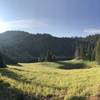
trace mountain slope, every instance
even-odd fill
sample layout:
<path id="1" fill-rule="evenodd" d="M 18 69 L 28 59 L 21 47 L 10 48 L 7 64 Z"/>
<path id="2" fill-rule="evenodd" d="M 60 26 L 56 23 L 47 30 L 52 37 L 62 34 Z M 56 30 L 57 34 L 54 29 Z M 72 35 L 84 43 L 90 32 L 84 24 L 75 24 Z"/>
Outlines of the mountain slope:
<path id="1" fill-rule="evenodd" d="M 59 56 L 64 56 L 67 58 L 65 59 L 70 59 L 74 57 L 75 50 L 76 48 L 76 44 L 81 41 L 91 42 L 92 41 L 96 43 L 97 38 L 100 36 L 100 35 L 89 36 L 85 38 L 60 38 L 54 37 L 48 34 L 30 34 L 26 32 L 22 31 L 9 31 L 5 32 L 1 34 L 0 35 L 0 51 L 4 54 L 18 62 L 32 62 L 34 57 L 44 56 L 42 57 L 46 56 L 48 50 L 51 50 L 54 55 Z"/>

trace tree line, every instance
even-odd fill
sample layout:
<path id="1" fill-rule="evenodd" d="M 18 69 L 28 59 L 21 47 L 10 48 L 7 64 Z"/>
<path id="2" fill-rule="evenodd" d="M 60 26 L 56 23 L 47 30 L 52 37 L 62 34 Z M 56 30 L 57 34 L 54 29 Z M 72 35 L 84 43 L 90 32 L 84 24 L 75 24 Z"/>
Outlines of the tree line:
<path id="1" fill-rule="evenodd" d="M 77 44 L 75 52 L 75 57 L 76 59 L 80 59 L 92 61 L 96 61 L 99 65 L 100 63 L 100 39 L 99 39 L 95 42 L 91 41 L 93 42 L 89 41 L 82 41 L 78 43 Z"/>
<path id="2" fill-rule="evenodd" d="M 83 37 L 69 37 L 71 38 L 65 37 L 60 38 L 47 34 L 30 34 L 26 32 L 16 31 L 10 31 L 2 34 L 0 34 L 0 53 L 4 55 L 2 55 L 4 60 L 2 61 L 6 64 L 15 64 L 20 62 L 21 63 L 29 63 L 41 61 L 50 61 L 65 60 L 69 60 L 74 58 L 87 60 L 92 61 L 97 61 L 99 65 L 100 57 L 99 59 L 99 54 L 100 50 L 99 49 L 99 45 L 100 43 L 98 42 L 100 38 L 100 34 L 93 35 L 82 38 Z"/>

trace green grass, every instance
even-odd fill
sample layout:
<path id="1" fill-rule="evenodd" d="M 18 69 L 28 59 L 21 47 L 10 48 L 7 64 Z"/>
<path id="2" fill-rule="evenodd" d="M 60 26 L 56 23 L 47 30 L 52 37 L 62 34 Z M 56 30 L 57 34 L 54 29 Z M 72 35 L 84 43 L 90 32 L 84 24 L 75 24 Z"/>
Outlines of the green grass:
<path id="1" fill-rule="evenodd" d="M 33 63 L 23 64 L 19 64 L 22 66 L 14 66 L 8 65 L 8 68 L 1 68 L 0 71 L 0 100 L 24 100 L 22 99 L 29 100 L 72 100 L 86 100 L 87 97 L 93 97 L 91 96 L 99 97 L 100 95 L 100 69 L 98 65 L 97 66 L 95 62 L 82 61 L 81 59 L 80 61 L 74 60 L 72 60 L 70 61 L 49 62 Z"/>

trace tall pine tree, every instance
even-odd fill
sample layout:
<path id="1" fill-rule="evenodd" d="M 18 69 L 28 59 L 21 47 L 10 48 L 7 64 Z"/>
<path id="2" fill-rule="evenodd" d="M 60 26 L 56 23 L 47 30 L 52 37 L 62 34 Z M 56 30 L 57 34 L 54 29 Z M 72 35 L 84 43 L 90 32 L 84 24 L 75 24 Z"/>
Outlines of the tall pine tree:
<path id="1" fill-rule="evenodd" d="M 80 59 L 80 48 L 78 46 L 75 51 L 75 57 L 76 59 Z"/>
<path id="2" fill-rule="evenodd" d="M 97 42 L 96 49 L 96 56 L 95 57 L 97 58 L 95 58 L 98 64 L 100 65 L 100 38 Z"/>
<path id="3" fill-rule="evenodd" d="M 52 53 L 49 49 L 47 52 L 47 61 L 50 61 L 48 62 L 52 61 Z"/>
<path id="4" fill-rule="evenodd" d="M 6 66 L 3 59 L 3 56 L 0 52 L 0 68 L 6 67 Z"/>

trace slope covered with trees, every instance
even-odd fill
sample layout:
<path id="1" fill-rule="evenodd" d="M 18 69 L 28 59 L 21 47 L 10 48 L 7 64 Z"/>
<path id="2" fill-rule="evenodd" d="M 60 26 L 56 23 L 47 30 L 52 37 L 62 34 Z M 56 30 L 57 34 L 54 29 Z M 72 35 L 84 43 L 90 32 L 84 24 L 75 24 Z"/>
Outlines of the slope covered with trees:
<path id="1" fill-rule="evenodd" d="M 78 57 L 84 59 L 91 60 L 95 60 L 95 48 L 97 40 L 100 38 L 100 36 L 99 34 L 86 37 L 87 38 L 76 38 L 78 37 L 72 38 L 64 37 L 60 38 L 52 36 L 53 35 L 45 34 L 32 34 L 22 31 L 8 31 L 1 34 L 0 35 L 0 49 L 1 53 L 5 55 L 11 59 L 12 59 L 17 62 L 32 62 L 33 60 L 34 59 L 39 57 L 44 58 L 47 56 L 48 50 L 49 50 L 56 59 L 71 59 L 77 56 Z"/>

